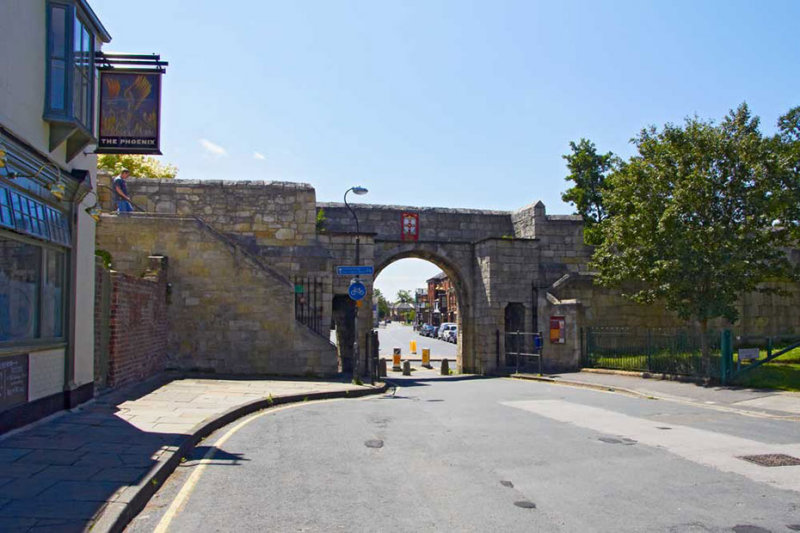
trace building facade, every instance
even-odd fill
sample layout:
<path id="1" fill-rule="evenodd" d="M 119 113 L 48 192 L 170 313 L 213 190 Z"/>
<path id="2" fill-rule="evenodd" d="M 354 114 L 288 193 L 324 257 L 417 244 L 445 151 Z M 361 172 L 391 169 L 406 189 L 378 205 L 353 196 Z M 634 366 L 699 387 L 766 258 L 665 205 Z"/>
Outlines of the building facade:
<path id="1" fill-rule="evenodd" d="M 427 302 L 429 311 L 428 316 L 429 321 L 427 323 L 437 326 L 443 323 L 449 322 L 453 323 L 457 322 L 458 316 L 458 301 L 455 287 L 445 272 L 441 272 L 427 280 Z"/>
<path id="2" fill-rule="evenodd" d="M 85 0 L 5 0 L 0 3 L 0 177 L 0 433 L 62 409 L 70 408 L 94 396 L 94 256 L 95 222 L 87 211 L 95 204 L 96 158 L 92 153 L 97 123 L 95 54 L 111 37 Z"/>

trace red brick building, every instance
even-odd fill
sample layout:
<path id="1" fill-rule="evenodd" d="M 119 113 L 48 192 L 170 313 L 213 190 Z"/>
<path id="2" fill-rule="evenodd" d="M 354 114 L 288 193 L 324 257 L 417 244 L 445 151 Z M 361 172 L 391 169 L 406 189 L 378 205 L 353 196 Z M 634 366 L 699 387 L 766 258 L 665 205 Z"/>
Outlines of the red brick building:
<path id="1" fill-rule="evenodd" d="M 445 322 L 457 322 L 458 310 L 458 303 L 455 288 L 448 277 L 443 271 L 427 280 L 427 323 L 434 325 L 439 325 Z"/>

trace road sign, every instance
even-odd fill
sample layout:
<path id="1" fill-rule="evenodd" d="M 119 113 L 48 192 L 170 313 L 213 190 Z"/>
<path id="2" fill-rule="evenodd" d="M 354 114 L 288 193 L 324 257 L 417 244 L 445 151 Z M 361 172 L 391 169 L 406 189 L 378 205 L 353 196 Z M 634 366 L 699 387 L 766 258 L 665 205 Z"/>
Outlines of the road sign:
<path id="1" fill-rule="evenodd" d="M 364 284 L 357 280 L 353 280 L 350 285 L 348 289 L 348 294 L 352 300 L 358 301 L 363 299 L 367 293 L 366 288 Z"/>
<path id="2" fill-rule="evenodd" d="M 336 269 L 337 275 L 345 275 L 349 276 L 356 275 L 374 275 L 374 266 L 337 266 Z"/>

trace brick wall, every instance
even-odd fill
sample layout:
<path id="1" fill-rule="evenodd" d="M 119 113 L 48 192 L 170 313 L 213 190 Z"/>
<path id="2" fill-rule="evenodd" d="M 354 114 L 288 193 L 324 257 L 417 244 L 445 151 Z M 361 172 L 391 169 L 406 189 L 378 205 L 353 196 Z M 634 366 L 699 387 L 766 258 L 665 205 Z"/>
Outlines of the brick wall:
<path id="1" fill-rule="evenodd" d="M 162 257 L 150 257 L 150 268 L 142 278 L 113 271 L 107 272 L 102 266 L 98 266 L 96 294 L 102 295 L 104 287 L 108 296 L 105 300 L 100 295 L 96 300 L 95 318 L 96 322 L 95 345 L 98 350 L 95 362 L 99 365 L 95 378 L 111 387 L 119 387 L 145 379 L 163 370 L 166 364 L 168 335 L 167 302 L 166 259 Z"/>
<path id="2" fill-rule="evenodd" d="M 100 258 L 96 258 L 95 269 L 95 296 L 94 319 L 95 323 L 94 332 L 94 370 L 95 388 L 102 389 L 108 385 L 108 360 L 110 328 L 110 311 L 111 279 L 109 270 L 105 268 L 103 262 Z"/>

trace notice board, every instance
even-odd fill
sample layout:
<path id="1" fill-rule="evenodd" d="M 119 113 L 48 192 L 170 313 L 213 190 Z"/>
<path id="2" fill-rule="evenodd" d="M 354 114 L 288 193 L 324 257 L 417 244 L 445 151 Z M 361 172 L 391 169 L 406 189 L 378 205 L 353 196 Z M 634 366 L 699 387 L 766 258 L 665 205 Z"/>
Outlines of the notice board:
<path id="1" fill-rule="evenodd" d="M 0 357 L 0 411 L 28 402 L 28 395 L 29 357 L 27 353 L 8 357 Z"/>

